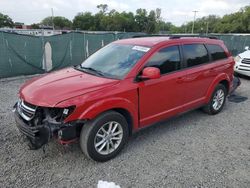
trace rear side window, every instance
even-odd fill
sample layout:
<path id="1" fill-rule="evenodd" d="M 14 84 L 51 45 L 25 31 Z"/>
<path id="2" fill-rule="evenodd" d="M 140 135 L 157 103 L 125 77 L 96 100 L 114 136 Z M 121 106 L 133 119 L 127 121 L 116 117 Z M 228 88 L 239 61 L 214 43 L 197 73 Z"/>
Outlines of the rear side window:
<path id="1" fill-rule="evenodd" d="M 180 64 L 181 60 L 180 58 L 179 47 L 177 46 L 172 46 L 170 47 L 164 48 L 159 51 L 150 58 L 146 66 L 149 67 L 149 66 L 154 67 L 156 67 L 160 69 L 161 74 L 164 74 L 172 72 L 180 69 Z"/>
<path id="2" fill-rule="evenodd" d="M 190 44 L 188 45 L 183 45 L 183 49 L 187 63 L 187 67 L 190 67 L 203 64 L 209 62 L 209 56 L 207 50 L 203 44 Z"/>
<path id="3" fill-rule="evenodd" d="M 209 45 L 211 44 L 207 45 L 207 47 L 211 55 L 213 61 L 214 61 L 227 58 L 227 56 L 224 50 L 221 46 L 217 45 Z"/>

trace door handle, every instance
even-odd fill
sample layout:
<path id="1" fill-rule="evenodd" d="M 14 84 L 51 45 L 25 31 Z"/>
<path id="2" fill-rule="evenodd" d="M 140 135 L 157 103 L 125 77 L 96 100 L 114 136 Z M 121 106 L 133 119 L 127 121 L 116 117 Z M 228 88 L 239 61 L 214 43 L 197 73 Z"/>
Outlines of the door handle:
<path id="1" fill-rule="evenodd" d="M 207 76 L 214 72 L 215 70 L 216 69 L 212 68 L 208 70 L 203 73 L 204 76 Z"/>
<path id="2" fill-rule="evenodd" d="M 210 73 L 215 71 L 215 68 L 212 68 L 210 69 L 209 70 Z"/>
<path id="3" fill-rule="evenodd" d="M 178 77 L 177 79 L 177 83 L 183 83 L 185 81 L 185 77 Z"/>

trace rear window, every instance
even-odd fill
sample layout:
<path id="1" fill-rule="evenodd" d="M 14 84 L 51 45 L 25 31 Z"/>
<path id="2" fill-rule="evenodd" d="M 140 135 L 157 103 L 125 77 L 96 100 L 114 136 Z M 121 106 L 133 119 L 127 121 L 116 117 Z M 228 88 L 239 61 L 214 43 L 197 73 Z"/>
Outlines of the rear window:
<path id="1" fill-rule="evenodd" d="M 213 61 L 214 61 L 227 58 L 227 56 L 224 50 L 221 46 L 217 45 L 213 45 L 209 44 L 208 46 L 207 44 L 207 47 L 211 55 Z"/>
<path id="2" fill-rule="evenodd" d="M 200 65 L 209 62 L 209 56 L 207 50 L 203 44 L 191 44 L 187 45 L 184 45 L 183 48 L 185 56 L 187 63 L 187 67 L 190 67 Z"/>

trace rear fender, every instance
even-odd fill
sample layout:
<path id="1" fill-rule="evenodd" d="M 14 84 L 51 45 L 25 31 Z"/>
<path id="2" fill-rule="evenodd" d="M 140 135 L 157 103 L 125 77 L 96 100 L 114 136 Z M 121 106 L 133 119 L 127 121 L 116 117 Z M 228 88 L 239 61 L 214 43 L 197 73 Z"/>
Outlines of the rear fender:
<path id="1" fill-rule="evenodd" d="M 223 73 L 219 75 L 213 80 L 213 81 L 209 88 L 208 88 L 206 96 L 206 103 L 209 103 L 210 100 L 215 88 L 221 81 L 225 80 L 227 81 L 229 85 L 228 84 L 229 89 L 231 86 L 230 82 L 231 83 L 230 79 L 228 75 L 224 73 Z"/>

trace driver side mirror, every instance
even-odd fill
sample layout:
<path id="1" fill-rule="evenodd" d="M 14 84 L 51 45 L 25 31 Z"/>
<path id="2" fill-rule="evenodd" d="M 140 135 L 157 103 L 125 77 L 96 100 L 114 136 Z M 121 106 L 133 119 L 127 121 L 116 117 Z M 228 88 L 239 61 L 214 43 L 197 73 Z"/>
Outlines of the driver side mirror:
<path id="1" fill-rule="evenodd" d="M 246 46 L 245 49 L 246 51 L 249 50 L 249 46 Z"/>
<path id="2" fill-rule="evenodd" d="M 156 79 L 160 78 L 161 77 L 160 70 L 159 68 L 153 67 L 147 67 L 143 69 L 141 77 L 140 75 L 139 78 L 141 80 Z"/>

